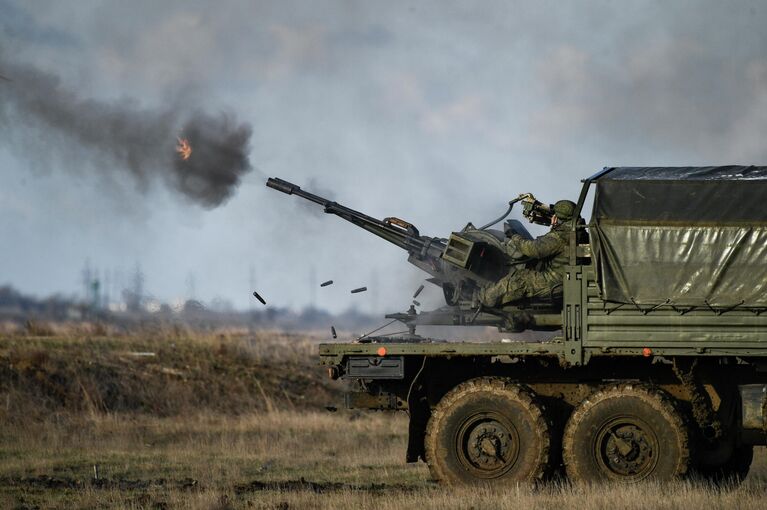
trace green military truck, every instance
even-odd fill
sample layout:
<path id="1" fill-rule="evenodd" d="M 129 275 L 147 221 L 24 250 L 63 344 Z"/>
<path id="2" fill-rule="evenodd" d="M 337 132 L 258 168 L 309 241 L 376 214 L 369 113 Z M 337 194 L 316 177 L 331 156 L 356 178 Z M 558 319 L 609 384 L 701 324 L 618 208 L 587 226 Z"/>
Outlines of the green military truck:
<path id="1" fill-rule="evenodd" d="M 269 179 L 267 186 L 302 197 L 408 251 L 409 261 L 430 274 L 428 281 L 443 288 L 446 306 L 430 312 L 409 311 L 386 316 L 407 324 L 410 334 L 398 336 L 364 336 L 353 342 L 320 344 L 320 359 L 331 377 L 349 381 L 348 408 L 405 411 L 410 415 L 407 462 L 426 461 L 434 479 L 447 483 L 535 481 L 560 473 L 575 481 L 634 481 L 692 476 L 716 482 L 737 482 L 747 475 L 755 446 L 767 443 L 767 167 L 720 167 L 610 167 L 584 180 L 576 208 L 577 219 L 588 200 L 593 209 L 590 221 L 575 221 L 570 233 L 569 264 L 564 271 L 562 285 L 543 298 L 532 298 L 497 309 L 486 308 L 472 299 L 478 289 L 521 267 L 535 268 L 536 262 L 505 252 L 505 242 L 512 233 L 530 237 L 522 223 L 508 219 L 503 231 L 489 228 L 507 217 L 515 202 L 521 202 L 527 219 L 544 224 L 551 215 L 550 207 L 525 194 L 509 203 L 507 214 L 479 229 L 470 224 L 445 239 L 422 236 L 412 224 L 394 217 L 379 220 L 307 192 L 284 180 Z M 447 342 L 417 336 L 418 325 L 494 325 L 502 331 L 552 331 L 545 341 Z"/>

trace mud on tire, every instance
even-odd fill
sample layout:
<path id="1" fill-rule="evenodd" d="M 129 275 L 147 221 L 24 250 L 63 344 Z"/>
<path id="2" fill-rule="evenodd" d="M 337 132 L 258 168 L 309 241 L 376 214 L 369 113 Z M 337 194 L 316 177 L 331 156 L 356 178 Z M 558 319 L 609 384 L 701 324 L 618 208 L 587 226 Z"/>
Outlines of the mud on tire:
<path id="1" fill-rule="evenodd" d="M 531 391 L 506 379 L 489 377 L 475 379 L 462 383 L 445 395 L 433 411 L 427 426 L 425 441 L 426 459 L 432 476 L 435 480 L 448 484 L 533 482 L 542 479 L 548 471 L 550 458 L 551 430 L 545 418 L 543 409 L 536 401 Z"/>
<path id="2" fill-rule="evenodd" d="M 568 477 L 575 482 L 596 482 L 600 481 L 633 482 L 650 479 L 665 480 L 681 477 L 687 473 L 690 461 L 690 445 L 688 427 L 681 413 L 677 410 L 671 397 L 663 392 L 642 385 L 624 384 L 596 391 L 579 405 L 573 412 L 566 426 L 563 439 L 563 457 Z"/>

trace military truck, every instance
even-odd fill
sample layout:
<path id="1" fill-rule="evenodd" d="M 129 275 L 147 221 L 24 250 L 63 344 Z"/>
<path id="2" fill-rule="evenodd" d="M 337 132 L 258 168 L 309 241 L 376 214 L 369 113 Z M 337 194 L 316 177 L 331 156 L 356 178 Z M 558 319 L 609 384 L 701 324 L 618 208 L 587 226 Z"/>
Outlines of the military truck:
<path id="1" fill-rule="evenodd" d="M 693 476 L 716 482 L 739 482 L 748 472 L 755 446 L 767 443 L 767 206 L 767 167 L 724 166 L 720 167 L 607 167 L 583 181 L 576 207 L 576 219 L 591 200 L 591 221 L 573 222 L 562 285 L 549 295 L 494 309 L 486 308 L 471 298 L 474 291 L 521 267 L 535 267 L 536 261 L 518 258 L 503 249 L 510 233 L 531 237 L 520 221 L 508 220 L 503 231 L 489 228 L 507 217 L 515 202 L 523 204 L 525 218 L 545 224 L 551 209 L 528 194 L 511 201 L 505 215 L 479 229 L 470 224 L 446 238 L 423 237 L 415 226 L 398 218 L 375 219 L 278 179 L 269 179 L 267 186 L 314 201 L 332 213 L 409 251 L 409 261 L 430 274 L 428 281 L 443 288 L 446 306 L 430 312 L 407 311 L 386 316 L 406 324 L 410 333 L 396 337 L 368 335 L 349 343 L 324 343 L 319 346 L 320 361 L 331 378 L 348 381 L 347 408 L 402 411 L 409 414 L 408 462 L 426 461 L 433 479 L 450 484 L 533 482 L 558 474 L 576 482 L 662 480 Z M 544 341 L 448 342 L 424 338 L 415 333 L 418 325 L 490 325 L 507 332 L 534 330 L 551 332 Z"/>

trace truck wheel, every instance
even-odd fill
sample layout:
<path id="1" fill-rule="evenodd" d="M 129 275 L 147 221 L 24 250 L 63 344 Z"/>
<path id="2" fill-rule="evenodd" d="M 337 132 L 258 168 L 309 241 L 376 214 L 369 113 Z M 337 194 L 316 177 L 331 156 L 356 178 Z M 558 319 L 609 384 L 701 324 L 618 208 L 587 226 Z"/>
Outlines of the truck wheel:
<path id="1" fill-rule="evenodd" d="M 502 378 L 479 378 L 462 383 L 445 395 L 433 411 L 427 426 L 425 441 L 426 459 L 433 479 L 448 484 L 504 483 L 509 482 L 532 482 L 543 478 L 549 464 L 551 433 L 541 407 L 536 403 L 532 391 Z"/>
<path id="2" fill-rule="evenodd" d="M 639 385 L 627 384 L 599 390 L 582 402 L 573 412 L 566 426 L 563 439 L 563 456 L 568 477 L 577 482 L 612 481 L 632 483 L 648 479 L 668 480 L 683 476 L 687 471 L 690 460 L 688 428 L 681 413 L 677 411 L 670 397 L 664 393 Z"/>
<path id="3" fill-rule="evenodd" d="M 695 477 L 710 484 L 723 487 L 736 487 L 747 477 L 753 458 L 753 446 L 749 445 L 741 445 L 734 448 L 731 457 L 724 464 L 714 467 L 699 465 L 695 467 L 694 472 Z"/>

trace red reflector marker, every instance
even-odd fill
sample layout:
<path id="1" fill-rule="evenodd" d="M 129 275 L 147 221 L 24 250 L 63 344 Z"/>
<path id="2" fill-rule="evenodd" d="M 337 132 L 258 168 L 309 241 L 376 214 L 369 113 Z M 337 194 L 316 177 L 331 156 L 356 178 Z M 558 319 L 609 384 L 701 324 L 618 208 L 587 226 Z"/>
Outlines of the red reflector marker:
<path id="1" fill-rule="evenodd" d="M 645 347 L 642 352 L 643 356 L 646 357 L 651 357 L 653 353 L 651 348 Z"/>
<path id="2" fill-rule="evenodd" d="M 377 351 L 378 356 L 384 357 L 387 353 L 387 351 L 385 347 L 380 347 Z"/>

